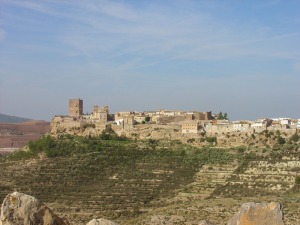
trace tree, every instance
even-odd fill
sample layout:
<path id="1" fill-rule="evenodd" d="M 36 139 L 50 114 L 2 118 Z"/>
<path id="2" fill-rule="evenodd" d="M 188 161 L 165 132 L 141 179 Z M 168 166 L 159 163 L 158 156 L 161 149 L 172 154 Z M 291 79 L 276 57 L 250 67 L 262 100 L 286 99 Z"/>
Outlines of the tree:
<path id="1" fill-rule="evenodd" d="M 277 140 L 278 144 L 282 145 L 286 143 L 286 141 L 283 137 L 279 136 L 278 135 Z"/>
<path id="2" fill-rule="evenodd" d="M 223 118 L 223 119 L 228 120 L 228 116 L 226 112 L 225 111 Z"/>
<path id="3" fill-rule="evenodd" d="M 146 116 L 145 118 L 145 122 L 150 122 L 150 118 L 151 120 L 150 116 Z"/>
<path id="4" fill-rule="evenodd" d="M 224 116 L 222 112 L 219 112 L 217 119 L 220 120 L 228 120 L 228 116 L 226 112 L 225 111 Z"/>
<path id="5" fill-rule="evenodd" d="M 224 119 L 223 118 L 223 116 L 222 112 L 219 112 L 217 119 L 220 120 Z"/>
<path id="6" fill-rule="evenodd" d="M 291 141 L 298 142 L 300 138 L 300 137 L 296 132 L 290 139 Z"/>

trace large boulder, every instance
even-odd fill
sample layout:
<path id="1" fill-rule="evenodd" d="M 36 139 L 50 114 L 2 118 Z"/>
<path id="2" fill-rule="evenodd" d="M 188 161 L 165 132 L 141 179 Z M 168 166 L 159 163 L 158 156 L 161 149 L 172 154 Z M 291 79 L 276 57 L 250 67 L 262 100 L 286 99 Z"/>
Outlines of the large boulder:
<path id="1" fill-rule="evenodd" d="M 62 219 L 55 215 L 47 206 L 43 204 L 37 199 L 31 196 L 18 192 L 14 192 L 14 193 L 7 195 L 3 202 L 1 209 L 0 225 L 69 225 L 68 221 Z"/>
<path id="2" fill-rule="evenodd" d="M 112 221 L 105 219 L 102 218 L 98 219 L 94 219 L 87 223 L 86 225 L 118 225 L 118 224 Z"/>
<path id="3" fill-rule="evenodd" d="M 272 202 L 269 204 L 264 204 L 249 202 L 251 203 L 246 203 L 242 205 L 240 210 L 229 220 L 228 225 L 284 225 L 283 220 L 283 213 L 281 205 L 278 203 Z"/>

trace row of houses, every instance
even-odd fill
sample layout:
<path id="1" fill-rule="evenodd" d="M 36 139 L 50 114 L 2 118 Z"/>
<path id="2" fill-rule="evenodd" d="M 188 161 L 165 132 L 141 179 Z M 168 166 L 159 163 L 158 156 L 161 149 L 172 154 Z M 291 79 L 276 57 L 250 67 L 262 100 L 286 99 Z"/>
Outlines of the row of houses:
<path id="1" fill-rule="evenodd" d="M 188 120 L 211 120 L 214 118 L 213 117 L 211 113 L 212 112 L 182 111 L 160 110 L 159 111 L 155 111 L 135 112 L 118 112 L 114 114 L 114 119 L 115 123 L 119 125 L 124 124 L 129 124 L 133 125 L 141 123 L 163 124 L 178 123 Z"/>
<path id="2" fill-rule="evenodd" d="M 203 131 L 211 133 L 215 133 L 238 132 L 260 132 L 266 130 L 283 130 L 296 129 L 300 129 L 300 119 L 284 118 L 274 118 L 270 119 L 260 119 L 253 121 L 233 121 L 231 122 L 227 120 L 223 120 L 201 121 L 186 121 L 182 123 L 182 134 L 195 133 L 200 133 Z"/>

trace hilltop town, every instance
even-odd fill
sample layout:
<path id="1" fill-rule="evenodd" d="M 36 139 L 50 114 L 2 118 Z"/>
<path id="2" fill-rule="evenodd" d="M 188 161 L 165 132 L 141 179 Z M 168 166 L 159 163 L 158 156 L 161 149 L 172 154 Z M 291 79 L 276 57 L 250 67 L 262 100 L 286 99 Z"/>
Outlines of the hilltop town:
<path id="1" fill-rule="evenodd" d="M 15 190 L 34 196 L 40 199 L 73 224 L 85 224 L 93 218 L 106 218 L 123 225 L 184 224 L 201 224 L 202 220 L 211 221 L 203 224 L 229 224 L 240 205 L 246 202 L 279 202 L 278 209 L 274 203 L 270 204 L 277 213 L 284 206 L 284 225 L 299 225 L 300 185 L 300 150 L 299 121 L 287 118 L 265 119 L 254 121 L 229 121 L 226 113 L 216 115 L 211 112 L 179 111 L 163 110 L 147 112 L 118 112 L 111 114 L 108 106 L 94 106 L 91 114 L 83 114 L 83 99 L 69 99 L 69 115 L 55 116 L 51 122 L 50 135 L 46 135 L 35 141 L 30 142 L 28 146 L 0 160 L 1 179 L 0 199 L 4 199 L 7 194 Z M 282 224 L 282 213 L 277 216 L 267 214 L 266 220 L 259 217 L 257 224 Z M 7 211 L 5 207 L 1 212 L 7 212 L 12 216 L 12 210 Z M 279 218 L 281 223 L 273 222 L 272 218 Z M 5 221 L 8 217 L 4 217 L 0 220 Z M 246 203 L 248 209 L 251 203 Z"/>
<path id="2" fill-rule="evenodd" d="M 204 112 L 193 111 L 169 110 L 148 111 L 140 112 L 117 112 L 114 114 L 110 114 L 108 106 L 99 107 L 98 104 L 94 106 L 91 114 L 83 114 L 83 99 L 69 99 L 69 115 L 55 116 L 51 123 L 51 134 L 57 136 L 64 134 L 68 134 L 86 136 L 97 136 L 104 132 L 108 127 L 118 135 L 133 139 L 165 139 L 178 140 L 195 144 L 196 145 L 203 145 L 209 142 L 213 144 L 228 146 L 238 146 L 246 144 L 256 146 L 266 146 L 278 143 L 278 138 L 269 139 L 275 134 L 289 137 L 297 132 L 300 127 L 300 119 L 284 118 L 264 118 L 253 121 L 246 120 L 236 121 L 229 121 L 227 117 L 227 113 L 212 114 L 212 111 Z M 255 138 L 262 133 L 266 135 L 262 138 Z"/>

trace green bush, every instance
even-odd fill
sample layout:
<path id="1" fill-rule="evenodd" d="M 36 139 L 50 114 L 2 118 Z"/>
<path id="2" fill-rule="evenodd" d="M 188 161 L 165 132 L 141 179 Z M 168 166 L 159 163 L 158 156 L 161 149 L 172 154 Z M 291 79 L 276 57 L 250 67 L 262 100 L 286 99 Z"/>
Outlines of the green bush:
<path id="1" fill-rule="evenodd" d="M 25 151 L 19 150 L 21 151 L 17 151 L 7 157 L 12 160 L 20 160 L 24 159 L 24 160 L 32 158 L 36 156 L 37 155 L 29 151 Z"/>
<path id="2" fill-rule="evenodd" d="M 294 142 L 298 142 L 300 138 L 300 137 L 296 132 L 295 134 L 291 136 L 290 140 Z"/>
<path id="3" fill-rule="evenodd" d="M 187 142 L 190 143 L 194 143 L 195 142 L 195 138 L 190 138 L 192 139 L 188 139 Z"/>
<path id="4" fill-rule="evenodd" d="M 280 145 L 282 145 L 286 143 L 286 141 L 283 137 L 279 136 L 277 138 L 277 143 Z"/>
<path id="5" fill-rule="evenodd" d="M 234 155 L 227 152 L 223 149 L 213 148 L 203 148 L 201 149 L 197 149 L 195 156 L 192 157 L 194 157 L 202 164 L 208 164 L 206 163 L 217 164 L 222 164 L 227 163 L 233 160 L 235 157 Z"/>
<path id="6" fill-rule="evenodd" d="M 205 140 L 209 143 L 216 143 L 217 141 L 217 137 L 206 137 L 206 139 Z"/>
<path id="7" fill-rule="evenodd" d="M 240 153 L 244 153 L 246 149 L 246 147 L 244 146 L 239 146 L 238 148 L 237 146 L 237 151 Z"/>
<path id="8" fill-rule="evenodd" d="M 95 124 L 91 123 L 86 123 L 88 124 L 84 124 L 82 127 L 85 129 L 91 127 L 91 128 L 95 128 Z"/>
<path id="9" fill-rule="evenodd" d="M 295 180 L 295 184 L 298 185 L 300 185 L 300 176 L 296 176 Z"/>

